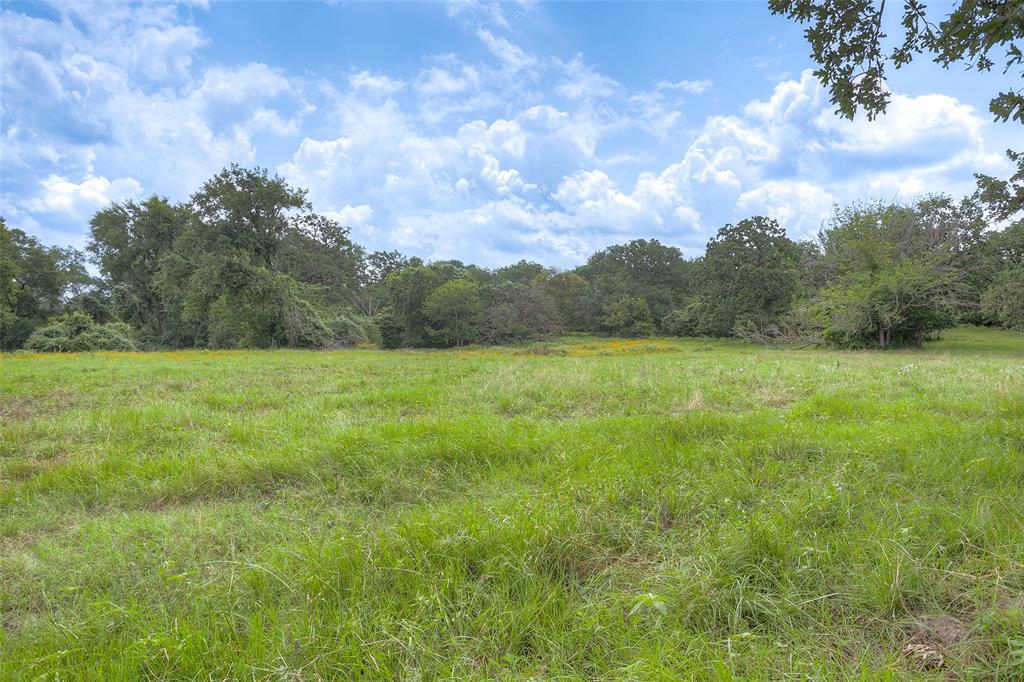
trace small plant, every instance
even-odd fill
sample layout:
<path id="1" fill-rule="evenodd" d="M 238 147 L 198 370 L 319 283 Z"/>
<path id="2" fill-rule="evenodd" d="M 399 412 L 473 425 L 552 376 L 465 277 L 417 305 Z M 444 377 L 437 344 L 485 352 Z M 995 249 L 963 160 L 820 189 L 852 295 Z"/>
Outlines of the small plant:
<path id="1" fill-rule="evenodd" d="M 638 595 L 634 599 L 633 606 L 629 613 L 629 617 L 634 620 L 639 620 L 642 616 L 650 614 L 655 614 L 656 623 L 660 624 L 661 618 L 667 614 L 668 608 L 663 598 L 656 594 L 649 592 Z"/>

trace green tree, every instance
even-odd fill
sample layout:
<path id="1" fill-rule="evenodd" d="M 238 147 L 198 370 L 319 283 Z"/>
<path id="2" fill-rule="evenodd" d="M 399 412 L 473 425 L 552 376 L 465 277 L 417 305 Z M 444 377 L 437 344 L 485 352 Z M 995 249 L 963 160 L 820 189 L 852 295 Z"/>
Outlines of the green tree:
<path id="1" fill-rule="evenodd" d="M 541 276 L 549 270 L 537 262 L 527 261 L 525 259 L 513 264 L 496 269 L 493 274 L 495 280 L 499 282 L 512 282 L 524 285 L 530 285 L 537 277 Z"/>
<path id="2" fill-rule="evenodd" d="M 315 287 L 320 299 L 329 306 L 350 306 L 356 298 L 359 285 L 360 268 L 364 254 L 362 248 L 351 241 L 349 228 L 318 214 L 310 213 L 301 216 L 293 222 L 292 227 L 283 233 L 278 249 L 277 270 L 290 276 L 295 280 Z"/>
<path id="3" fill-rule="evenodd" d="M 356 290 L 353 295 L 353 304 L 358 312 L 368 317 L 376 316 L 384 303 L 386 290 L 385 283 L 388 276 L 401 270 L 405 267 L 411 265 L 423 265 L 417 259 L 415 263 L 397 251 L 375 251 L 365 255 L 359 261 L 356 275 L 357 285 Z"/>
<path id="4" fill-rule="evenodd" d="M 117 316 L 135 329 L 140 339 L 151 343 L 176 346 L 183 342 L 181 321 L 163 301 L 156 281 L 162 257 L 174 248 L 175 241 L 191 219 L 187 207 L 171 205 L 167 199 L 155 195 L 140 203 L 130 201 L 114 204 L 96 213 L 90 221 L 91 237 L 87 247 L 111 292 L 112 305 Z"/>
<path id="5" fill-rule="evenodd" d="M 820 329 L 823 338 L 832 345 L 850 347 L 920 345 L 929 334 L 952 325 L 964 310 L 973 307 L 965 255 L 971 253 L 976 231 L 971 221 L 963 222 L 950 212 L 938 217 L 935 211 L 949 209 L 949 204 L 935 198 L 926 198 L 915 205 L 855 204 L 837 210 L 829 226 L 820 236 L 822 258 L 826 264 L 828 285 L 816 295 L 806 310 L 807 318 Z"/>
<path id="6" fill-rule="evenodd" d="M 532 281 L 533 286 L 542 290 L 555 304 L 566 326 L 571 329 L 576 330 L 586 329 L 587 325 L 585 302 L 590 286 L 586 279 L 574 272 L 560 272 L 549 270 L 538 274 Z"/>
<path id="7" fill-rule="evenodd" d="M 787 313 L 798 290 L 797 267 L 801 253 L 774 219 L 757 216 L 724 226 L 709 242 L 705 254 L 699 265 L 701 281 L 695 331 L 701 334 L 716 336 L 728 336 L 739 326 L 763 326 L 777 323 Z M 673 323 L 679 324 L 674 316 Z"/>
<path id="8" fill-rule="evenodd" d="M 19 348 L 35 329 L 45 323 L 49 318 L 62 312 L 68 300 L 89 290 L 95 283 L 85 267 L 85 258 L 81 252 L 72 248 L 48 247 L 18 228 L 8 228 L 5 223 L 0 238 L 3 253 L 0 257 L 0 267 L 13 278 L 3 286 L 6 303 L 2 317 L 5 322 L 0 328 L 0 350 L 11 350 Z"/>
<path id="9" fill-rule="evenodd" d="M 999 272 L 993 283 L 986 291 L 982 300 L 982 313 L 988 321 L 1009 328 L 1024 331 L 1024 263 L 1018 263 L 1009 266 Z"/>
<path id="10" fill-rule="evenodd" d="M 904 259 L 876 271 L 852 273 L 839 284 L 826 288 L 812 308 L 821 321 L 823 339 L 831 345 L 849 348 L 876 347 L 883 349 L 893 346 L 920 346 L 929 333 L 952 325 L 955 321 L 956 299 L 949 295 L 955 280 L 955 272 L 938 268 L 923 259 Z"/>
<path id="11" fill-rule="evenodd" d="M 430 324 L 428 330 L 431 336 L 442 344 L 460 346 L 474 339 L 478 331 L 482 306 L 479 287 L 476 283 L 466 279 L 459 278 L 446 282 L 431 292 L 424 302 L 423 311 Z"/>
<path id="12" fill-rule="evenodd" d="M 282 345 L 310 347 L 333 347 L 342 343 L 341 337 L 333 337 L 331 320 L 350 319 L 349 302 L 357 287 L 357 277 L 362 251 L 350 241 L 347 228 L 312 212 L 304 193 L 262 169 L 249 170 L 232 165 L 204 184 L 187 205 L 187 220 L 174 237 L 172 245 L 158 258 L 155 273 L 136 269 L 139 281 L 150 281 L 164 315 L 178 321 L 176 339 L 184 345 L 208 345 L 220 347 L 264 347 Z"/>
<path id="13" fill-rule="evenodd" d="M 1001 231 L 990 234 L 987 244 L 994 274 L 990 283 L 981 300 L 981 316 L 984 322 L 1024 331 L 1024 220 L 1018 220 Z"/>
<path id="14" fill-rule="evenodd" d="M 424 311 L 425 302 L 434 290 L 451 280 L 465 277 L 465 271 L 460 267 L 450 262 L 410 265 L 386 277 L 384 299 L 386 303 L 378 321 L 386 347 L 407 346 L 419 347 L 433 345 L 435 338 L 430 332 L 431 321 Z"/>
<path id="15" fill-rule="evenodd" d="M 272 176 L 263 168 L 247 169 L 233 164 L 205 183 L 191 199 L 190 204 L 198 225 L 202 226 L 207 241 L 225 240 L 233 250 L 251 255 L 253 264 L 275 271 L 275 257 L 287 232 L 299 229 L 297 223 L 304 220 L 310 209 L 305 190 L 291 187 L 280 177 Z"/>
<path id="16" fill-rule="evenodd" d="M 591 303 L 592 311 L 601 310 L 606 304 L 621 300 L 622 296 L 643 298 L 654 321 L 658 322 L 675 307 L 686 293 L 687 265 L 678 248 L 665 245 L 654 239 L 650 240 L 638 239 L 622 245 L 611 246 L 592 255 L 584 265 L 577 269 L 577 273 L 591 284 L 593 299 Z"/>
<path id="17" fill-rule="evenodd" d="M 0 216 L 0 348 L 4 347 L 3 341 L 6 334 L 12 327 L 17 318 L 15 309 L 17 300 L 16 278 L 19 272 L 19 266 L 15 256 L 14 248 L 11 231 L 6 225 L 4 218 Z"/>
<path id="18" fill-rule="evenodd" d="M 484 311 L 480 321 L 479 332 L 481 340 L 490 343 L 511 343 L 548 336 L 562 330 L 562 318 L 554 301 L 541 289 L 512 281 L 506 281 L 486 287 L 483 291 Z"/>

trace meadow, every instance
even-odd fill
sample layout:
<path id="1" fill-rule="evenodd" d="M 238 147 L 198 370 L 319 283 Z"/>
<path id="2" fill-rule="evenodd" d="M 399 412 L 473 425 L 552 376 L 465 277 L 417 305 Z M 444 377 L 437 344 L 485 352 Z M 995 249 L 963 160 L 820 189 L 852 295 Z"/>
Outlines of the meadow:
<path id="1" fill-rule="evenodd" d="M 567 337 L 537 346 L 439 351 L 261 351 L 0 356 L 0 680 L 638 679 L 1022 679 L 1024 671 L 1024 335 L 989 329 L 959 328 L 917 351 L 853 352 L 765 347 L 729 341 Z"/>

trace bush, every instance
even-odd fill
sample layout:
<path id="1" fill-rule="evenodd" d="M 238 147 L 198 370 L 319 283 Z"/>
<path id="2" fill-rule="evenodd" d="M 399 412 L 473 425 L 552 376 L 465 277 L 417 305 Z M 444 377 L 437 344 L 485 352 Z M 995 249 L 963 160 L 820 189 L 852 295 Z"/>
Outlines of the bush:
<path id="1" fill-rule="evenodd" d="M 328 334 L 317 347 L 324 348 L 340 348 L 368 344 L 382 346 L 382 338 L 380 330 L 372 319 L 347 311 L 341 311 L 327 321 L 326 328 Z"/>
<path id="2" fill-rule="evenodd" d="M 103 350 L 118 351 L 128 351 L 136 349 L 129 325 L 118 322 L 98 324 L 88 315 L 80 311 L 73 311 L 53 320 L 33 332 L 24 344 L 25 349 L 40 352 L 83 352 Z"/>
<path id="3" fill-rule="evenodd" d="M 610 334 L 631 337 L 642 337 L 653 336 L 656 331 L 648 305 L 643 298 L 632 296 L 624 295 L 603 307 L 600 322 L 602 329 Z"/>

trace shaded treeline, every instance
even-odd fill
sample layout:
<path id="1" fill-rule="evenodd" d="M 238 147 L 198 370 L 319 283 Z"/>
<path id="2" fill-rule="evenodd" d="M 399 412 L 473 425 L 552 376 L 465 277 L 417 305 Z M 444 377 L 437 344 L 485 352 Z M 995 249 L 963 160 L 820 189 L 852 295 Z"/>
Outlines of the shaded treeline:
<path id="1" fill-rule="evenodd" d="M 1024 219 L 994 230 L 979 199 L 928 196 L 912 204 L 862 203 L 839 207 L 815 240 L 793 242 L 776 220 L 758 215 L 721 228 L 700 258 L 685 259 L 679 249 L 655 240 L 637 240 L 598 251 L 575 270 L 560 270 L 526 261 L 491 270 L 457 261 L 426 262 L 394 252 L 368 252 L 351 240 L 349 229 L 313 211 L 305 193 L 266 171 L 231 166 L 207 182 L 186 203 L 174 204 L 160 197 L 114 204 L 93 215 L 87 253 L 47 246 L 17 228 L 0 227 L 0 345 L 1 349 L 70 350 L 147 348 L 276 347 L 334 348 L 368 343 L 391 348 L 522 342 L 569 330 L 619 335 L 740 336 L 762 340 L 797 339 L 843 347 L 915 346 L 940 329 L 964 322 L 1024 329 Z M 87 254 L 100 271 L 97 279 L 86 268 Z"/>

